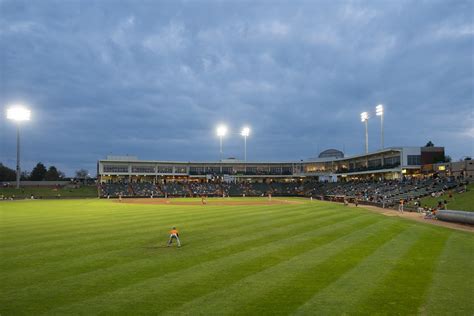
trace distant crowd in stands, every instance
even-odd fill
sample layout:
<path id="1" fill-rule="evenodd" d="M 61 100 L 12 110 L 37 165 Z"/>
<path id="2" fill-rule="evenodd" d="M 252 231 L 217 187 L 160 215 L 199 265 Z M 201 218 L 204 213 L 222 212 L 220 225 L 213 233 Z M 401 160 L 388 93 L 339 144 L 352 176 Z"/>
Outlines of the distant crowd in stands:
<path id="1" fill-rule="evenodd" d="M 200 197 L 204 196 L 215 197 L 240 196 L 300 196 L 333 201 L 369 204 L 385 207 L 397 207 L 402 199 L 406 209 L 417 211 L 420 206 L 420 198 L 427 196 L 438 197 L 447 192 L 460 191 L 466 190 L 466 183 L 451 177 L 441 178 L 407 179 L 403 181 L 394 180 L 388 181 L 374 181 L 328 182 L 306 181 L 257 183 L 247 182 L 169 182 L 160 184 L 146 183 L 104 183 L 100 184 L 101 197 L 107 198 L 124 197 L 147 197 L 151 198 L 166 197 Z M 439 206 L 445 207 L 447 202 Z"/>
<path id="2" fill-rule="evenodd" d="M 326 195 L 335 197 L 344 196 L 351 198 L 358 198 L 358 201 L 390 207 L 395 206 L 402 200 L 407 204 L 414 204 L 414 202 L 419 202 L 421 197 L 430 196 L 439 196 L 452 189 L 465 190 L 465 183 L 457 180 L 451 177 L 441 178 L 409 179 L 402 181 L 380 181 L 376 182 L 370 181 L 366 182 L 360 181 L 356 182 L 336 183 L 332 183 L 326 187 Z"/>

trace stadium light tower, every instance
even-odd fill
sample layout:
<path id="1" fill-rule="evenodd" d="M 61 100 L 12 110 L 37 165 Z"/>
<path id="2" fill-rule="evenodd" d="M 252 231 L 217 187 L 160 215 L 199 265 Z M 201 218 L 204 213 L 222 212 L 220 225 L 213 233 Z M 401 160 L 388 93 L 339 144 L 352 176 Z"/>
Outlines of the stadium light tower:
<path id="1" fill-rule="evenodd" d="M 376 115 L 381 117 L 381 148 L 384 149 L 384 132 L 383 127 L 384 111 L 383 106 L 384 105 L 380 104 L 376 106 Z"/>
<path id="2" fill-rule="evenodd" d="M 250 134 L 250 128 L 248 127 L 244 127 L 241 132 L 241 136 L 245 137 L 244 138 L 244 161 L 247 162 L 247 138 Z"/>
<path id="3" fill-rule="evenodd" d="M 217 135 L 220 139 L 220 160 L 222 160 L 223 151 L 222 148 L 222 141 L 223 137 L 227 134 L 227 127 L 224 125 L 219 125 L 217 128 Z"/>
<path id="4" fill-rule="evenodd" d="M 20 176 L 21 172 L 20 165 L 20 121 L 26 121 L 30 120 L 31 112 L 27 109 L 19 105 L 15 105 L 8 109 L 7 110 L 7 119 L 14 120 L 17 124 L 17 152 L 16 175 L 16 188 L 19 189 L 20 185 Z"/>
<path id="5" fill-rule="evenodd" d="M 369 116 L 368 112 L 365 112 L 361 113 L 361 122 L 365 123 L 365 147 L 366 155 L 368 152 L 368 122 Z"/>

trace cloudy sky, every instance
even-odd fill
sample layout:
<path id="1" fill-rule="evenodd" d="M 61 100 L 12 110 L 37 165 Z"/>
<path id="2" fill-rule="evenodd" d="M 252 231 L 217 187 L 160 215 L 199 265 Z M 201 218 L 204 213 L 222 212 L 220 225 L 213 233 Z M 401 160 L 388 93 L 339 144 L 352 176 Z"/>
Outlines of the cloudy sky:
<path id="1" fill-rule="evenodd" d="M 380 121 L 373 112 L 379 102 L 385 105 L 385 146 L 422 146 L 429 140 L 446 148 L 446 152 L 455 159 L 473 154 L 474 52 L 473 1 L 416 1 L 387 0 L 371 1 L 114 1 L 40 1 L 0 0 L 0 104 L 3 108 L 0 123 L 0 161 L 13 168 L 16 160 L 15 125 L 5 119 L 5 109 L 9 104 L 22 103 L 32 109 L 32 120 L 22 126 L 22 161 L 25 169 L 31 169 L 38 161 L 58 167 L 69 175 L 84 167 L 94 174 L 96 161 L 108 155 L 135 155 L 142 159 L 190 161 L 217 160 L 219 156 L 219 142 L 214 130 L 219 122 L 228 124 L 231 134 L 224 139 L 224 156 L 243 158 L 243 139 L 237 134 L 243 125 L 250 125 L 252 133 L 248 140 L 248 159 L 280 161 L 306 159 L 327 148 L 344 149 L 347 155 L 362 153 L 364 149 L 364 127 L 359 118 L 361 111 L 371 111 L 372 117 L 369 121 L 369 148 L 374 151 L 380 147 Z"/>

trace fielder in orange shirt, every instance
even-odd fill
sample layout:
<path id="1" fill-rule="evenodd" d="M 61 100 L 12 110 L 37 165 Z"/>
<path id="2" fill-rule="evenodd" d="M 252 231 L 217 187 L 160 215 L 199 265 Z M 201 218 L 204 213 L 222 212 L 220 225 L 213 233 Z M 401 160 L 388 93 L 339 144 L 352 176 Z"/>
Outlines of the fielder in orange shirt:
<path id="1" fill-rule="evenodd" d="M 179 233 L 175 226 L 171 228 L 173 229 L 169 232 L 170 234 L 169 240 L 167 245 L 168 247 L 171 246 L 173 239 L 176 239 L 178 247 L 182 247 L 181 246 L 179 238 Z"/>

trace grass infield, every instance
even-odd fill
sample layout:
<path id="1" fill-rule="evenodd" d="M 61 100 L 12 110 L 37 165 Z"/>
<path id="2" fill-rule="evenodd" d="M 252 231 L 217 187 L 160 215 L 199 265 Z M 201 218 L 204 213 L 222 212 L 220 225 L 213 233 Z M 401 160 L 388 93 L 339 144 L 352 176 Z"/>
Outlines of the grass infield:
<path id="1" fill-rule="evenodd" d="M 0 203 L 0 315 L 31 314 L 120 314 L 213 315 L 217 314 L 248 315 L 381 314 L 474 315 L 474 234 L 468 233 L 369 212 L 361 208 L 351 208 L 325 202 L 290 199 L 301 203 L 262 205 L 140 205 L 104 200 L 9 201 Z M 183 247 L 165 247 L 171 226 L 178 226 Z"/>

